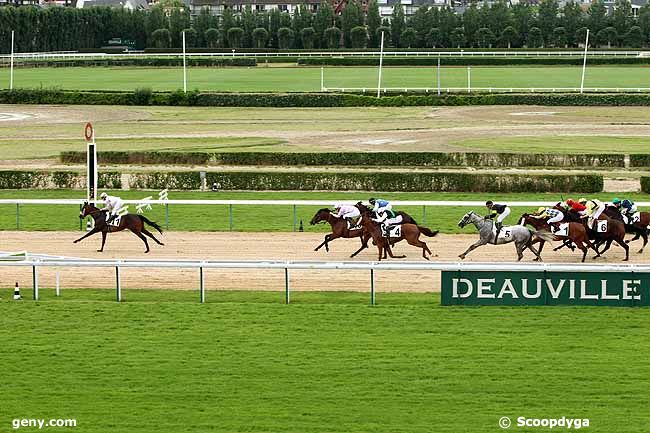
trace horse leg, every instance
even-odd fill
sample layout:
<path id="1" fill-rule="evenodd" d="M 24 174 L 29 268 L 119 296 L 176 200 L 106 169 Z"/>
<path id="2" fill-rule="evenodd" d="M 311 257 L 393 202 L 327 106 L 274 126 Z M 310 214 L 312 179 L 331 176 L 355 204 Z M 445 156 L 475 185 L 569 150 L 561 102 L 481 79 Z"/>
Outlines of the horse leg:
<path id="1" fill-rule="evenodd" d="M 537 239 L 531 243 L 531 248 L 533 243 L 537 243 L 538 242 L 540 244 L 538 252 L 536 255 L 535 261 L 542 261 L 541 254 L 546 241 L 545 241 L 542 239 Z M 529 249 L 534 252 L 532 249 L 532 248 Z"/>
<path id="2" fill-rule="evenodd" d="M 100 232 L 100 230 L 96 228 L 94 228 L 86 234 L 80 238 L 74 241 L 73 242 L 73 243 L 77 243 L 86 238 L 90 236 Z"/>
<path id="3" fill-rule="evenodd" d="M 330 234 L 328 234 L 324 236 L 324 241 L 315 248 L 314 251 L 318 251 L 321 247 L 326 246 L 326 251 L 329 252 L 328 243 L 330 239 Z"/>
<path id="4" fill-rule="evenodd" d="M 146 238 L 142 233 L 131 229 L 132 233 L 133 233 L 137 236 L 145 243 L 146 249 L 145 253 L 148 253 L 150 250 L 147 239 Z"/>
<path id="5" fill-rule="evenodd" d="M 643 232 L 641 236 L 643 237 L 643 244 L 642 248 L 638 251 L 639 254 L 643 253 L 643 251 L 646 246 L 648 242 L 648 232 Z"/>
<path id="6" fill-rule="evenodd" d="M 415 246 L 422 249 L 422 255 L 424 259 L 429 260 L 430 260 L 428 256 L 427 258 L 426 252 L 428 251 L 430 255 L 432 253 L 431 252 L 428 248 L 427 244 L 425 242 L 421 241 L 417 238 L 409 239 L 407 237 L 407 242 L 411 245 Z"/>
<path id="7" fill-rule="evenodd" d="M 609 239 L 605 242 L 605 246 L 603 250 L 599 252 L 597 256 L 593 257 L 594 259 L 601 256 L 603 254 L 610 248 L 613 241 L 613 239 Z M 598 247 L 598 245 L 596 245 L 596 250 Z M 627 248 L 627 245 L 626 246 Z"/>
<path id="8" fill-rule="evenodd" d="M 160 242 L 152 233 L 147 230 L 148 229 L 143 228 L 142 231 L 144 234 L 152 239 L 158 244 L 162 246 L 164 246 L 164 243 Z"/>
<path id="9" fill-rule="evenodd" d="M 580 240 L 576 240 L 575 242 L 578 247 L 583 253 L 582 260 L 580 261 L 584 262 L 588 251 L 588 249 Z"/>
<path id="10" fill-rule="evenodd" d="M 557 247 L 555 247 L 553 251 L 557 251 L 565 247 L 570 247 L 572 242 L 571 240 L 567 239 L 565 239 L 561 245 Z"/>
<path id="11" fill-rule="evenodd" d="M 105 242 L 107 237 L 107 232 L 103 231 L 102 232 L 102 242 L 101 247 L 98 251 L 97 249 L 98 252 L 103 252 L 104 246 L 105 246 Z"/>
<path id="12" fill-rule="evenodd" d="M 625 243 L 629 243 L 635 241 L 640 237 L 642 232 L 638 231 L 639 232 L 636 232 L 634 237 L 625 241 Z"/>
<path id="13" fill-rule="evenodd" d="M 625 243 L 623 238 L 619 238 L 621 239 L 616 239 L 616 241 L 619 245 L 625 249 L 626 254 L 624 259 L 622 260 L 624 261 L 628 261 L 629 259 L 629 246 Z"/>
<path id="14" fill-rule="evenodd" d="M 465 259 L 467 254 L 473 250 L 481 246 L 486 244 L 487 242 L 480 239 L 478 239 L 480 240 L 470 246 L 465 252 L 458 256 L 460 257 L 458 258 Z"/>
<path id="15" fill-rule="evenodd" d="M 360 252 L 366 248 L 368 248 L 368 241 L 370 238 L 370 236 L 365 234 L 364 234 L 360 237 L 361 241 L 361 247 L 355 252 L 350 256 L 352 258 L 359 254 Z"/>

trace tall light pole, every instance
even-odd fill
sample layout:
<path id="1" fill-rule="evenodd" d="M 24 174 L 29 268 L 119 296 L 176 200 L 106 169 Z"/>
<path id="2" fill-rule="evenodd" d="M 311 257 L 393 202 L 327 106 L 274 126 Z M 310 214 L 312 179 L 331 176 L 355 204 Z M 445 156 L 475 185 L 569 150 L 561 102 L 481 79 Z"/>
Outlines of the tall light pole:
<path id="1" fill-rule="evenodd" d="M 581 83 L 580 93 L 582 94 L 584 89 L 584 83 L 586 68 L 587 55 L 589 36 L 589 29 L 587 29 L 585 44 L 585 45 L 582 74 Z"/>

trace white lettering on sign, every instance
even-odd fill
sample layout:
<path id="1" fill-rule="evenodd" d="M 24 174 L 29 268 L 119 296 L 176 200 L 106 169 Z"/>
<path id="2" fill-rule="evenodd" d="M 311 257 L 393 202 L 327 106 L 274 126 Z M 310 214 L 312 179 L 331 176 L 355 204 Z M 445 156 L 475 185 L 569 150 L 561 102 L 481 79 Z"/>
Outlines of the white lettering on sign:
<path id="1" fill-rule="evenodd" d="M 510 294 L 510 297 L 514 299 L 518 299 L 519 297 L 516 292 L 515 288 L 513 287 L 512 282 L 510 279 L 506 279 L 500 291 L 497 296 L 497 298 L 502 299 L 506 293 Z"/>
<path id="2" fill-rule="evenodd" d="M 546 279 L 547 288 L 548 288 L 551 295 L 553 299 L 558 299 L 566 280 L 562 279 L 560 280 L 558 285 L 557 287 L 553 287 L 553 283 L 550 279 Z"/>
<path id="3" fill-rule="evenodd" d="M 495 279 L 494 278 L 490 279 L 477 279 L 477 298 L 487 298 L 494 299 L 496 294 L 491 293 L 491 284 L 495 284 Z"/>
<path id="4" fill-rule="evenodd" d="M 622 299 L 627 300 L 641 300 L 641 295 L 634 295 L 638 287 L 640 286 L 641 282 L 640 280 L 623 280 Z"/>
<path id="5" fill-rule="evenodd" d="M 460 278 L 462 279 L 454 278 L 452 280 L 452 297 L 457 298 L 465 298 L 471 296 L 473 292 L 473 286 L 472 282 L 468 279 Z M 465 284 L 467 290 L 464 294 L 460 294 L 458 287 L 459 283 Z"/>
<path id="6" fill-rule="evenodd" d="M 601 280 L 601 299 L 606 300 L 616 300 L 620 299 L 619 295 L 618 294 L 614 295 L 608 295 L 607 292 L 607 280 Z"/>

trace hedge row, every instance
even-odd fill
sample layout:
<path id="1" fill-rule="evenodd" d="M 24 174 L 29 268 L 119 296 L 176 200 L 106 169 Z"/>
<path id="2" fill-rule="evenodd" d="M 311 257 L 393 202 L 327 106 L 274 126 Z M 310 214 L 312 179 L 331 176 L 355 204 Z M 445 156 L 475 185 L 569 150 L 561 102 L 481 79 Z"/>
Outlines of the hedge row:
<path id="1" fill-rule="evenodd" d="M 51 60 L 25 60 L 15 65 L 19 67 L 96 67 L 118 67 L 122 66 L 135 67 L 175 67 L 184 65 L 181 57 L 149 58 L 134 57 L 132 58 L 79 59 Z M 252 67 L 256 66 L 256 62 L 255 58 L 240 58 L 186 57 L 187 66 L 200 67 Z"/>
<path id="2" fill-rule="evenodd" d="M 645 193 L 649 193 L 650 195 L 650 177 L 641 177 L 641 191 Z"/>
<path id="3" fill-rule="evenodd" d="M 506 66 L 529 65 L 583 65 L 583 59 L 579 57 L 488 57 L 466 56 L 462 57 L 441 57 L 441 65 L 446 66 Z M 367 57 L 301 57 L 296 60 L 299 65 L 328 66 L 378 66 L 380 57 Z M 437 66 L 438 56 L 410 56 L 408 57 L 384 57 L 383 66 Z M 628 65 L 632 64 L 645 65 L 650 64 L 650 58 L 638 57 L 594 57 L 587 60 L 589 65 Z"/>
<path id="4" fill-rule="evenodd" d="M 297 166 L 414 166 L 437 167 L 624 167 L 624 155 L 604 154 L 582 154 L 572 155 L 501 153 L 485 153 L 397 152 L 355 153 L 283 153 L 261 152 L 221 153 L 140 151 L 136 152 L 122 151 L 118 152 L 98 152 L 98 162 L 106 164 L 157 164 L 180 165 L 206 165 L 211 163 L 222 165 Z M 63 163 L 84 163 L 86 159 L 86 152 L 61 152 L 60 158 Z"/>
<path id="5" fill-rule="evenodd" d="M 631 155 L 630 156 L 630 167 L 650 167 L 650 154 L 633 154 Z"/>
<path id="6" fill-rule="evenodd" d="M 200 172 L 154 172 L 150 173 L 142 173 L 132 174 L 130 178 L 130 189 L 161 189 L 184 190 L 197 190 L 201 188 L 201 183 Z M 252 188 L 243 188 L 246 189 L 254 189 Z"/>
<path id="7" fill-rule="evenodd" d="M 86 180 L 85 176 L 74 172 L 64 171 L 55 171 L 51 172 L 43 171 L 22 171 L 0 171 L 0 189 L 25 189 L 48 188 L 59 188 L 72 189 L 83 188 L 86 184 Z M 121 174 L 118 172 L 100 172 L 98 176 L 98 187 L 112 189 L 122 189 Z"/>
<path id="8" fill-rule="evenodd" d="M 153 92 L 149 89 L 140 89 L 133 92 L 85 91 L 66 91 L 54 89 L 18 89 L 14 90 L 0 90 L 0 104 L 7 104 L 129 105 L 190 106 L 268 107 L 348 107 L 371 106 L 453 106 L 476 105 L 534 105 L 557 106 L 650 106 L 650 94 L 640 93 L 621 93 L 611 94 L 593 93 L 589 94 L 567 93 L 547 93 L 453 94 L 438 96 L 431 94 L 386 95 L 380 98 L 368 95 L 356 94 L 314 93 L 202 93 L 195 91 L 184 93 L 180 90 L 169 92 Z"/>

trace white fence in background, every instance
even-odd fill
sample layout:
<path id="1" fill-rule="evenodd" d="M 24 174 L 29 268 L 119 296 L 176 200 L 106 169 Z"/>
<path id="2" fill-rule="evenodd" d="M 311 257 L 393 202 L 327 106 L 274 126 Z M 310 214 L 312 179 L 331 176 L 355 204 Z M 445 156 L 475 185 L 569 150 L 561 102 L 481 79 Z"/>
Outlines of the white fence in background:
<path id="1" fill-rule="evenodd" d="M 121 268 L 162 268 L 199 269 L 199 298 L 201 303 L 205 303 L 205 269 L 273 269 L 284 270 L 285 280 L 284 287 L 285 303 L 289 304 L 291 297 L 290 270 L 298 269 L 307 270 L 369 270 L 370 302 L 374 306 L 376 299 L 375 272 L 385 270 L 408 271 L 492 271 L 551 272 L 650 272 L 650 265 L 640 264 L 576 264 L 503 262 L 499 263 L 469 262 L 358 262 L 283 261 L 209 261 L 187 260 L 140 260 L 134 259 L 112 260 L 47 258 L 22 260 L 18 257 L 5 257 L 5 259 L 0 258 L 0 267 L 31 267 L 33 276 L 33 299 L 39 300 L 39 269 L 49 267 L 76 267 L 80 268 L 89 267 L 115 268 L 115 287 L 116 301 L 122 301 Z"/>
<path id="2" fill-rule="evenodd" d="M 381 93 L 413 92 L 418 93 L 436 93 L 440 90 L 441 93 L 470 93 L 474 92 L 487 93 L 543 93 L 568 92 L 581 93 L 580 87 L 567 88 L 533 87 L 528 88 L 502 87 L 443 87 L 439 89 L 437 87 L 381 87 Z M 650 92 L 650 87 L 586 87 L 581 90 L 590 93 L 596 93 L 603 92 L 607 93 L 620 92 Z M 322 87 L 321 92 L 352 93 L 361 93 L 376 94 L 378 88 L 366 87 Z"/>

